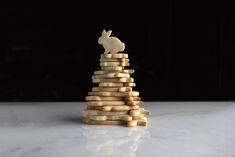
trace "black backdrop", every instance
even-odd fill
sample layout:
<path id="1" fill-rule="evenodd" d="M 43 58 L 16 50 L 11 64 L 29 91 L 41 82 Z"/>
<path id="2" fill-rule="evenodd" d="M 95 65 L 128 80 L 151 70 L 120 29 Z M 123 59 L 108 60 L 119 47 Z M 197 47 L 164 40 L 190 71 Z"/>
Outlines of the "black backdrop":
<path id="1" fill-rule="evenodd" d="M 76 4 L 58 4 L 52 7 L 42 7 L 19 5 L 10 5 L 0 9 L 0 101 L 83 101 L 86 94 L 92 89 L 91 77 L 94 71 L 99 69 L 99 58 L 103 50 L 102 46 L 98 45 L 97 40 L 103 28 L 113 30 L 113 35 L 119 37 L 126 45 L 126 51 L 129 55 L 131 66 L 136 72 L 133 76 L 137 85 L 135 89 L 139 91 L 142 98 L 147 101 L 196 100 L 194 101 L 209 100 L 235 100 L 235 92 L 234 74 L 235 66 L 234 60 L 235 46 L 235 17 L 222 15 L 215 12 L 219 4 L 214 9 L 209 5 L 183 3 L 170 1 L 154 6 L 150 4 L 146 6 L 141 5 L 129 7 L 125 10 L 119 7 L 120 14 L 114 14 L 111 7 L 103 12 L 101 7 L 95 10 Z"/>

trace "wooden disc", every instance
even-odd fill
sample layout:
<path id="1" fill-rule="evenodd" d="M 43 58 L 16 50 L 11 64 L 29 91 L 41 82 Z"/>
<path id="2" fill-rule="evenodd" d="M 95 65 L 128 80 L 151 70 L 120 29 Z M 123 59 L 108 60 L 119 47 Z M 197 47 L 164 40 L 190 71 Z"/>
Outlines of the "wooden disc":
<path id="1" fill-rule="evenodd" d="M 105 74 L 110 73 L 120 73 L 129 74 L 133 74 L 135 71 L 132 69 L 122 69 L 124 70 L 119 70 L 109 71 L 99 70 L 94 72 L 95 75 Z"/>
<path id="2" fill-rule="evenodd" d="M 113 58 L 115 59 L 111 58 L 102 58 L 101 57 L 100 62 L 129 62 L 129 59 L 125 58 Z"/>
<path id="3" fill-rule="evenodd" d="M 121 66 L 110 66 L 108 67 L 101 67 L 101 70 L 110 71 L 119 70 L 123 70 L 125 68 Z"/>
<path id="4" fill-rule="evenodd" d="M 108 106 L 89 106 L 88 104 L 87 109 L 93 109 L 103 111 L 110 111 L 114 112 L 121 111 L 127 111 L 137 109 L 139 109 L 139 106 L 130 106 L 124 105 L 110 106 L 106 105 Z"/>
<path id="5" fill-rule="evenodd" d="M 120 73 L 107 73 L 105 74 L 96 74 L 92 76 L 92 79 L 109 78 L 129 78 L 130 76 L 130 74 Z"/>
<path id="6" fill-rule="evenodd" d="M 84 110 L 83 112 L 83 116 L 86 117 L 86 116 L 99 115 L 104 115 L 102 116 L 111 115 L 127 115 L 128 113 L 128 111 L 113 112 L 102 111 L 96 110 Z"/>
<path id="7" fill-rule="evenodd" d="M 85 100 L 88 101 L 120 101 L 124 99 L 121 97 L 109 97 L 95 96 L 86 96 Z"/>
<path id="8" fill-rule="evenodd" d="M 99 87 L 123 87 L 124 86 L 123 83 L 108 83 L 104 82 L 106 83 L 99 83 Z M 127 87 L 127 86 L 126 85 L 126 87 Z"/>
<path id="9" fill-rule="evenodd" d="M 128 54 L 124 53 L 119 53 L 115 54 L 101 54 L 101 58 L 128 58 Z"/>
<path id="10" fill-rule="evenodd" d="M 92 91 L 97 92 L 103 92 L 101 91 L 106 92 L 131 92 L 132 90 L 132 88 L 130 87 L 94 87 L 93 86 Z"/>
<path id="11" fill-rule="evenodd" d="M 110 83 L 112 82 L 108 83 L 106 82 L 104 83 L 99 83 L 99 87 L 134 87 L 137 85 L 134 83 Z"/>
<path id="12" fill-rule="evenodd" d="M 132 78 L 101 78 L 103 79 L 99 78 L 101 79 L 92 79 L 92 82 L 95 83 L 103 83 L 107 82 L 108 84 L 108 82 L 113 83 L 117 83 L 121 82 L 122 83 L 126 83 L 124 82 L 130 83 L 134 82 L 134 79 Z"/>
<path id="13" fill-rule="evenodd" d="M 86 102 L 88 105 L 93 106 L 104 106 L 108 105 L 111 106 L 124 105 L 127 103 L 124 101 L 90 101 Z"/>
<path id="14" fill-rule="evenodd" d="M 107 67 L 105 66 L 109 67 L 122 66 L 130 66 L 130 64 L 126 62 L 102 62 L 101 61 L 100 66 L 104 66 Z"/>
<path id="15" fill-rule="evenodd" d="M 106 96 L 121 97 L 133 97 L 137 96 L 135 97 L 139 96 L 139 92 L 135 91 L 131 91 L 133 92 L 88 92 L 88 95 L 99 96 Z"/>
<path id="16" fill-rule="evenodd" d="M 83 119 L 83 123 L 93 125 L 122 125 L 127 123 L 124 121 L 116 121 L 110 120 L 102 121 L 98 121 L 87 119 Z"/>

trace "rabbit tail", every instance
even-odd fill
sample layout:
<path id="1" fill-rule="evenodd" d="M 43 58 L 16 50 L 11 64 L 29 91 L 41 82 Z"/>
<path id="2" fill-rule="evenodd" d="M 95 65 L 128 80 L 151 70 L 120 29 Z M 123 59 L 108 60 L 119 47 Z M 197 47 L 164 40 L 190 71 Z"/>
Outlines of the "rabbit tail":
<path id="1" fill-rule="evenodd" d="M 123 52 L 125 48 L 125 44 L 123 43 L 122 42 L 122 47 L 121 52 Z"/>

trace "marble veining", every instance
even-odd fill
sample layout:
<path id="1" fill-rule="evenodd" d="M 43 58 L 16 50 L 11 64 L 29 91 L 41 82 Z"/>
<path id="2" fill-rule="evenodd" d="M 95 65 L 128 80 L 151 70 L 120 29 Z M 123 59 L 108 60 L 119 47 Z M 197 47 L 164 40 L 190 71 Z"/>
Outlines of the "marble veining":
<path id="1" fill-rule="evenodd" d="M 143 156 L 154 157 L 158 156 L 163 157 L 235 157 L 235 103 L 231 102 L 148 102 L 143 106 L 154 113 L 149 118 L 149 127 L 144 127 L 128 128 L 120 126 L 95 126 L 85 125 L 81 123 L 81 113 L 84 108 L 84 103 L 80 102 L 75 103 L 55 103 L 0 103 L 0 157 L 81 157 L 121 157 L 141 157 Z"/>

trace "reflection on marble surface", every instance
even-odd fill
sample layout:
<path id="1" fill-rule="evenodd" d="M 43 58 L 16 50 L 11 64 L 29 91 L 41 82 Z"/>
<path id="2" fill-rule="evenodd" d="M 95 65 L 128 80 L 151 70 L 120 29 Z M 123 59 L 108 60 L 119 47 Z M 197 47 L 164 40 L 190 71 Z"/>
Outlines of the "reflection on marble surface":
<path id="1" fill-rule="evenodd" d="M 86 149 L 91 152 L 94 157 L 134 157 L 138 148 L 144 141 L 146 139 L 150 137 L 150 133 L 147 128 L 143 127 L 127 128 L 117 128 L 117 126 L 93 126 L 83 125 L 83 136 L 85 137 L 86 141 L 85 146 L 86 144 Z"/>

